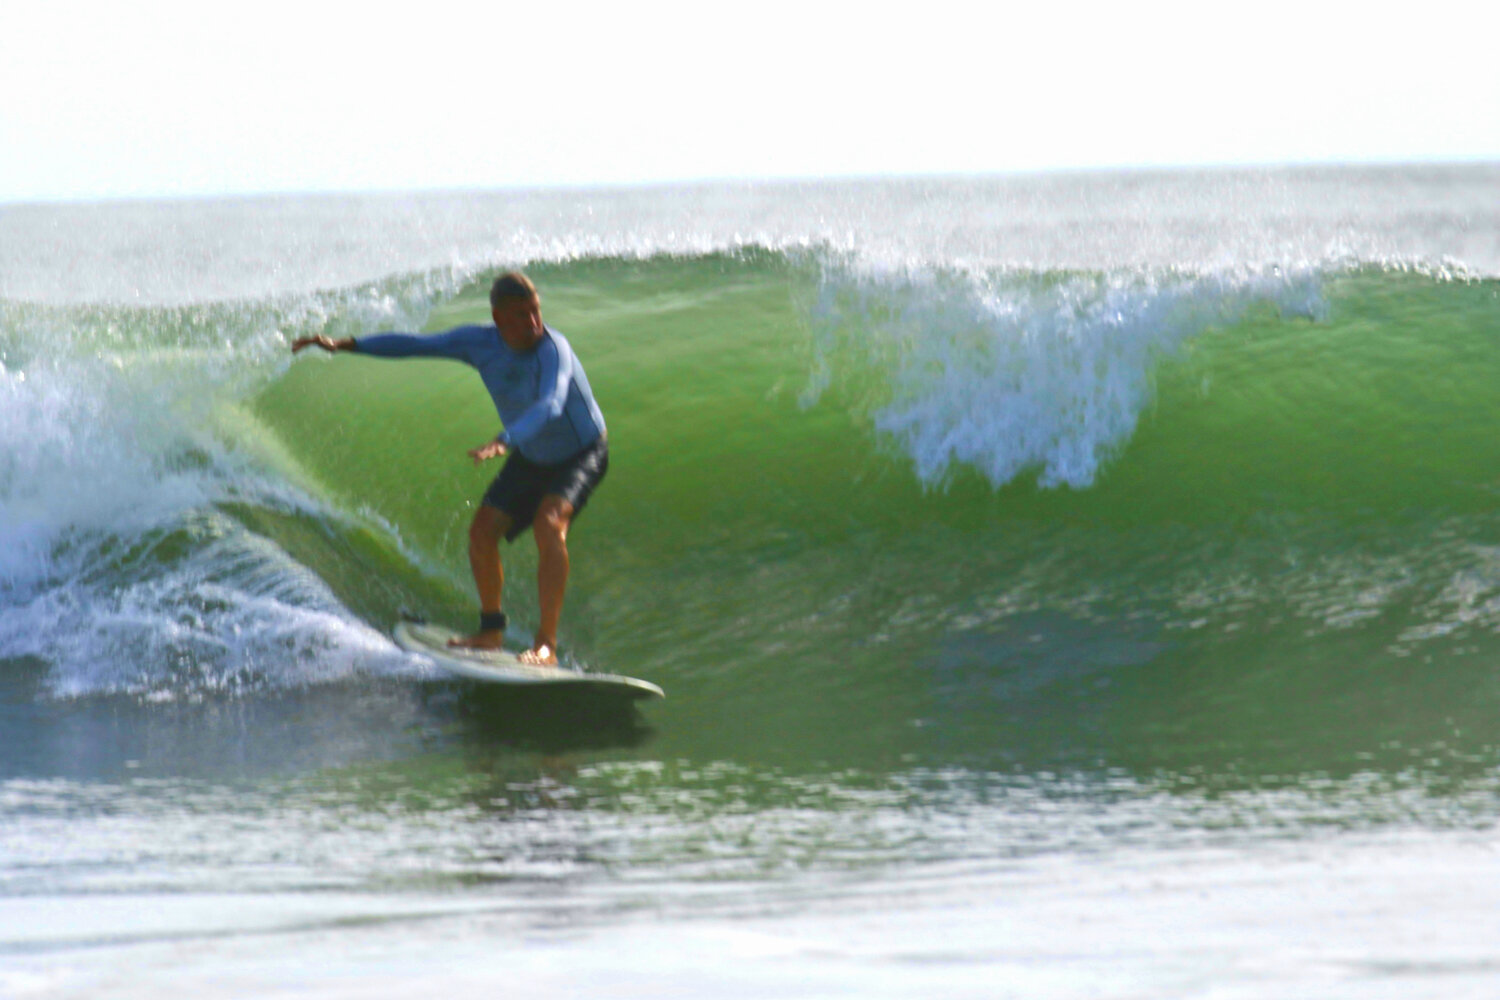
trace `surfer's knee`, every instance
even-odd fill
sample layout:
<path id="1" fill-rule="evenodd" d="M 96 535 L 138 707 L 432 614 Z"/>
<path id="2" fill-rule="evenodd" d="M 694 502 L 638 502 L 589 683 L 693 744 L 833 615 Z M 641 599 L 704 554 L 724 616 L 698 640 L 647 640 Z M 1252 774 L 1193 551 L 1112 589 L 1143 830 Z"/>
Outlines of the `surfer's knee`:
<path id="1" fill-rule="evenodd" d="M 532 526 L 533 534 L 539 547 L 565 544 L 567 532 L 573 511 L 572 505 L 561 498 L 545 500 L 538 510 Z"/>
<path id="2" fill-rule="evenodd" d="M 493 547 L 498 545 L 500 539 L 505 532 L 507 517 L 498 509 L 487 506 L 480 506 L 470 524 L 469 537 L 471 546 L 482 546 Z"/>

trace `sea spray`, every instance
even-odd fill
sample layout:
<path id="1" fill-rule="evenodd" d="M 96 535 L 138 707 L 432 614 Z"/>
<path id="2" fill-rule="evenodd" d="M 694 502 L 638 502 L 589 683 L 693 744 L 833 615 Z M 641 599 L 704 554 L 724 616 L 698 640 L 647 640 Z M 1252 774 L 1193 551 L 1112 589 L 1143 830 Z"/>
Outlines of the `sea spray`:
<path id="1" fill-rule="evenodd" d="M 331 516 L 324 505 L 268 466 L 238 403 L 287 367 L 287 333 L 411 321 L 426 304 L 426 280 L 417 275 L 394 283 L 284 301 L 147 308 L 3 303 L 0 336 L 7 362 L 0 373 L 0 657 L 30 656 L 52 665 L 46 688 L 58 696 L 114 691 L 163 698 L 314 682 L 360 672 L 411 668 L 374 632 L 354 618 L 313 573 L 221 510 L 229 503 Z"/>
<path id="2" fill-rule="evenodd" d="M 1150 397 L 1154 366 L 1204 331 L 1233 324 L 1256 306 L 1267 305 L 1286 315 L 1314 318 L 1326 313 L 1317 272 L 1196 275 L 1137 271 L 1105 274 L 1037 274 L 859 267 L 840 262 L 825 269 L 812 313 L 814 336 L 810 380 L 801 402 L 812 406 L 843 367 L 874 377 L 876 384 L 864 397 L 874 427 L 901 443 L 924 485 L 940 485 L 956 462 L 976 467 L 996 488 L 1033 468 L 1042 487 L 1088 488 L 1103 467 L 1129 440 Z"/>

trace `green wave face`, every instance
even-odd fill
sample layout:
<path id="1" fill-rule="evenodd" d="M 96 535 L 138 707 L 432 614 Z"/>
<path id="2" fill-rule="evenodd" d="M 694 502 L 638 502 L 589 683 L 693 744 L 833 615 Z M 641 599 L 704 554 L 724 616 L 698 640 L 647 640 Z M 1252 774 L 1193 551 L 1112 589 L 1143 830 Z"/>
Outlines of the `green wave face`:
<path id="1" fill-rule="evenodd" d="M 1492 343 L 1500 313 L 1495 284 L 1373 269 L 1222 280 L 1182 275 L 875 273 L 829 256 L 756 253 L 704 257 L 588 260 L 533 267 L 548 321 L 568 335 L 587 368 L 610 427 L 612 471 L 575 530 L 564 642 L 580 662 L 661 682 L 673 705 L 664 754 L 888 765 L 916 758 L 992 766 L 1197 770 L 1225 778 L 1421 765 L 1458 769 L 1492 757 L 1494 628 L 1500 623 L 1500 520 L 1493 513 L 1500 463 L 1490 442 L 1500 371 Z M 461 626 L 473 616 L 464 552 L 467 522 L 494 469 L 473 469 L 463 453 L 496 433 L 494 410 L 473 372 L 453 363 L 344 358 L 300 361 L 254 396 L 253 413 L 275 439 L 286 469 L 348 515 L 365 515 L 363 536 L 265 513 L 244 513 L 368 619 L 385 626 L 402 606 Z M 534 552 L 525 541 L 506 550 L 507 606 L 520 621 L 534 621 Z M 428 330 L 484 319 L 484 278 L 432 312 Z"/>

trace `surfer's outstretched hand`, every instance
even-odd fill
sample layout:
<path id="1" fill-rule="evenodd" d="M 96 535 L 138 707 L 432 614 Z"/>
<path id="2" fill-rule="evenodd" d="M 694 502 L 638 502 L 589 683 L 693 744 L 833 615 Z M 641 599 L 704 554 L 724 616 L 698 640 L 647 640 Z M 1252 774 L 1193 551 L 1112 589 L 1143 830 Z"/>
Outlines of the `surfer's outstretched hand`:
<path id="1" fill-rule="evenodd" d="M 352 350 L 353 338 L 345 338 L 337 340 L 326 335 L 300 337 L 292 343 L 292 353 L 298 353 L 308 346 L 316 346 L 330 353 L 334 352 Z"/>
<path id="2" fill-rule="evenodd" d="M 490 441 L 483 445 L 468 451 L 468 455 L 472 458 L 476 465 L 493 458 L 504 456 L 508 450 L 507 444 L 497 441 Z"/>

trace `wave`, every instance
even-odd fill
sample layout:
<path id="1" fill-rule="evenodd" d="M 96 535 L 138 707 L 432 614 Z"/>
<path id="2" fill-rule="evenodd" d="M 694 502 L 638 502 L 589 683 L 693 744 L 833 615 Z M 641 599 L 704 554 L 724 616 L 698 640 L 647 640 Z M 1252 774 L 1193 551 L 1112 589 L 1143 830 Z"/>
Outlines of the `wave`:
<path id="1" fill-rule="evenodd" d="M 1055 636 L 1054 660 L 1108 647 L 1106 673 L 1157 656 L 1179 636 L 1308 629 L 1325 638 L 1363 629 L 1375 650 L 1470 642 L 1499 620 L 1485 540 L 1498 469 L 1486 439 L 1497 374 L 1487 346 L 1496 315 L 1494 283 L 1469 276 L 1334 262 L 1295 268 L 1054 270 L 886 263 L 840 250 L 807 248 L 534 261 L 551 320 L 577 344 L 610 419 L 617 468 L 578 536 L 587 549 L 569 601 L 570 639 L 578 657 L 734 689 L 750 684 L 767 656 L 847 699 L 852 689 L 830 660 L 902 686 L 913 661 L 1016 663 L 1015 628 Z M 291 336 L 447 325 L 483 315 L 487 266 L 401 273 L 344 289 L 203 304 L 148 306 L 0 304 L 0 657 L 41 659 L 53 695 L 125 692 L 148 698 L 198 698 L 418 670 L 380 635 L 402 607 L 461 621 L 471 612 L 459 538 L 483 477 L 452 459 L 494 429 L 489 402 L 457 365 L 289 358 Z M 1155 621 L 1153 636 L 1094 637 L 1121 622 Z M 1059 675 L 1051 667 L 1007 689 L 1028 691 Z M 518 547 L 512 577 L 525 581 L 530 554 Z M 512 597 L 523 620 L 533 598 L 522 588 Z"/>

